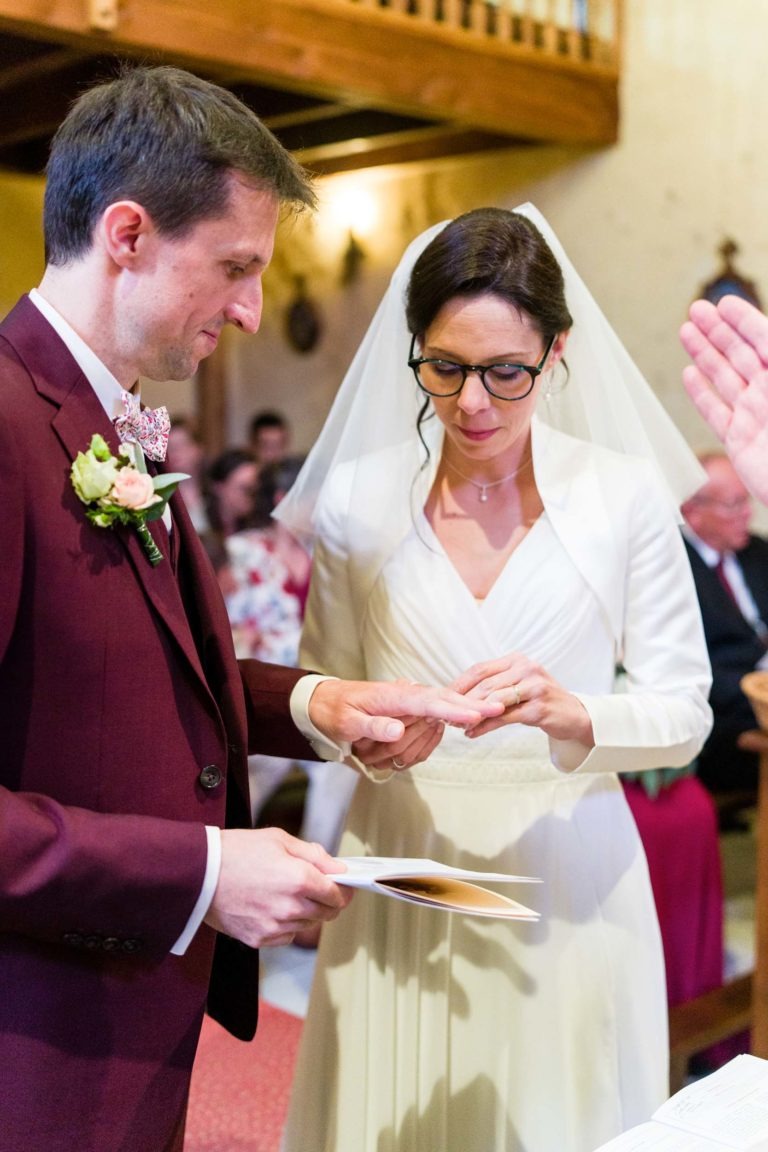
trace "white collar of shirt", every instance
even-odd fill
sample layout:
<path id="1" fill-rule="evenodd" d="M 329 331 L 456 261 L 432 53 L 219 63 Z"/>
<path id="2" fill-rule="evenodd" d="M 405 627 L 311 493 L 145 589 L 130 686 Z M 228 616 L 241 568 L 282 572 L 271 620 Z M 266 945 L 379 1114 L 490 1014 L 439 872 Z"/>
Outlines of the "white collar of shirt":
<path id="1" fill-rule="evenodd" d="M 34 287 L 29 294 L 30 299 L 60 337 L 88 380 L 109 419 L 113 420 L 124 413 L 122 398 L 124 390 L 110 371 L 61 315 Z M 138 384 L 134 395 L 139 396 Z"/>
<path id="2" fill-rule="evenodd" d="M 713 568 L 717 565 L 721 554 L 715 549 L 706 543 L 686 524 L 682 529 L 684 535 L 693 548 L 697 551 L 703 561 L 708 567 Z M 727 553 L 723 556 L 733 554 Z"/>

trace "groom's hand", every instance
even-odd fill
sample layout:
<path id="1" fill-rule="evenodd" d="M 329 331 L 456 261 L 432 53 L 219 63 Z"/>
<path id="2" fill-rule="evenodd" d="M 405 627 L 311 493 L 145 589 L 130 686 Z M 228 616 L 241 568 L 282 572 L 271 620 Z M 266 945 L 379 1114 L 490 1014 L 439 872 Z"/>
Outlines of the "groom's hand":
<path id="1" fill-rule="evenodd" d="M 347 743 L 352 744 L 364 740 L 385 744 L 395 744 L 403 739 L 406 731 L 406 722 L 418 717 L 463 727 L 475 726 L 483 719 L 501 714 L 505 708 L 499 701 L 469 700 L 449 688 L 428 687 L 404 682 L 389 683 L 385 682 L 349 681 L 329 679 L 319 683 L 312 693 L 309 705 L 309 718 L 318 730 L 336 744 Z"/>
<path id="2" fill-rule="evenodd" d="M 222 859 L 217 887 L 205 920 L 210 926 L 252 947 L 274 946 L 290 943 L 297 932 L 318 922 L 334 919 L 349 902 L 353 890 L 334 884 L 333 874 L 344 871 L 346 866 L 333 858 L 319 844 L 303 842 L 278 828 L 254 830 L 234 829 L 221 831 Z"/>

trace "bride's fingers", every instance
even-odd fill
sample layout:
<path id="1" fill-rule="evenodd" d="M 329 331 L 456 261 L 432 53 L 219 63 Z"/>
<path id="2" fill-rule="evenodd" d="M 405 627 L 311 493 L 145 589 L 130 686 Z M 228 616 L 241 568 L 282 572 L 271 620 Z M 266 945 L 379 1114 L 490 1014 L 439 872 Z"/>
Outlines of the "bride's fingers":
<path id="1" fill-rule="evenodd" d="M 494 699 L 501 700 L 507 709 L 517 707 L 525 700 L 524 691 L 522 687 L 522 682 L 518 681 L 493 692 Z"/>
<path id="2" fill-rule="evenodd" d="M 466 694 L 469 700 L 476 695 L 483 699 L 494 699 L 501 700 L 508 704 L 515 694 L 515 689 L 519 689 L 519 685 L 524 678 L 531 675 L 531 668 L 527 665 L 519 665 L 513 669 L 505 669 L 503 673 L 494 675 L 481 682 L 474 690 Z"/>
<path id="3" fill-rule="evenodd" d="M 465 729 L 465 735 L 469 738 L 473 739 L 482 736 L 503 726 L 517 722 L 514 716 L 510 711 L 506 711 L 502 716 L 482 721 L 476 727 Z"/>
<path id="4" fill-rule="evenodd" d="M 450 686 L 456 691 L 465 694 L 472 694 L 474 690 L 484 685 L 489 679 L 499 675 L 508 674 L 514 662 L 514 657 L 507 656 L 493 661 L 487 661 L 473 665 L 456 678 Z"/>
<path id="5" fill-rule="evenodd" d="M 476 725 L 465 730 L 466 735 L 473 737 L 481 735 L 510 723 L 526 723 L 525 713 L 520 710 L 530 698 L 526 693 L 526 687 L 521 680 L 512 684 L 508 684 L 493 693 L 493 698 L 500 701 L 504 704 L 505 711 L 500 716 L 486 719 Z"/>
<path id="6" fill-rule="evenodd" d="M 414 738 L 391 758 L 391 766 L 398 771 L 408 769 L 428 758 L 441 741 L 445 725 L 425 725 L 418 735 Z"/>
<path id="7" fill-rule="evenodd" d="M 369 740 L 361 740 L 356 742 L 353 748 L 354 753 L 368 768 L 394 768 L 397 772 L 410 767 L 427 757 L 441 740 L 445 725 L 434 718 L 429 717 L 418 719 L 408 723 L 403 737 L 395 743 L 385 743 Z"/>
<path id="8" fill-rule="evenodd" d="M 425 732 L 421 740 L 412 744 L 407 753 L 407 757 L 401 757 L 401 759 L 407 758 L 408 766 L 411 767 L 426 760 L 432 753 L 439 744 L 442 738 L 444 730 L 444 726 L 434 727 L 429 731 Z"/>

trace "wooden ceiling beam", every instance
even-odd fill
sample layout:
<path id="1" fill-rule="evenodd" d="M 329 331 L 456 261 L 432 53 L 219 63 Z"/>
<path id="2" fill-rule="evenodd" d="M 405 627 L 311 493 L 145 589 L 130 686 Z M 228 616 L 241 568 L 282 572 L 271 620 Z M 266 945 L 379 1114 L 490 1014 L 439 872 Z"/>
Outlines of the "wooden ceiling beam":
<path id="1" fill-rule="evenodd" d="M 85 58 L 85 54 L 55 45 L 47 50 L 42 50 L 33 58 L 23 57 L 17 58 L 12 64 L 5 60 L 0 64 L 0 92 L 31 81 L 40 84 L 61 70 Z"/>
<path id="2" fill-rule="evenodd" d="M 335 0 L 259 0 L 248 6 L 237 0 L 120 0 L 115 31 L 94 33 L 88 23 L 89 3 L 79 0 L 0 0 L 0 27 L 97 51 L 140 55 L 153 52 L 209 73 L 215 68 L 247 81 L 308 92 L 342 103 L 363 104 L 511 136 L 562 143 L 607 144 L 615 141 L 618 129 L 617 69 L 589 66 L 511 43 L 504 45 L 386 10 L 348 6 Z"/>
<path id="3" fill-rule="evenodd" d="M 325 122 L 346 116 L 349 112 L 349 107 L 341 104 L 324 102 L 312 107 L 306 107 L 289 112 L 263 115 L 261 119 L 272 132 L 278 132 L 319 122 Z"/>
<path id="4" fill-rule="evenodd" d="M 0 148 L 35 139 L 54 132 L 66 113 L 71 92 L 78 89 L 78 80 L 83 81 L 83 59 L 76 53 L 59 51 L 34 60 L 27 68 L 16 66 L 8 70 L 0 69 L 0 90 L 4 92 L 3 114 L 0 118 Z"/>
<path id="5" fill-rule="evenodd" d="M 516 142 L 508 137 L 496 134 L 458 130 L 449 126 L 436 126 L 432 129 L 417 129 L 412 131 L 395 133 L 381 137 L 350 139 L 337 144 L 299 150 L 295 154 L 300 163 L 317 175 L 327 175 L 377 166 L 429 161 L 450 156 L 466 155 L 510 147 Z M 517 141 L 528 146 L 530 141 Z"/>

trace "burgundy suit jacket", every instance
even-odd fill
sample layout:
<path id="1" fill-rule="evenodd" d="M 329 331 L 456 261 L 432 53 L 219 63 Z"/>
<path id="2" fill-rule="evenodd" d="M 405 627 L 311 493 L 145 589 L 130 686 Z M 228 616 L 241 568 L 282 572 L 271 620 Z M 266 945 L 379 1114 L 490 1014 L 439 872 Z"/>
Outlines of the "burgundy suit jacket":
<path id="1" fill-rule="evenodd" d="M 179 557 L 176 578 L 162 520 L 151 526 L 166 559 L 153 569 L 133 529 L 100 529 L 89 523 L 69 479 L 70 464 L 97 431 L 117 450 L 114 431 L 93 391 L 63 343 L 26 297 L 0 326 L 0 928 L 0 1151 L 153 1152 L 175 1146 L 204 1005 L 244 1039 L 255 1029 L 257 985 L 256 953 L 202 926 L 184 958 L 168 954 L 193 910 L 207 861 L 204 825 L 248 824 L 247 751 L 311 758 L 313 753 L 289 720 L 288 696 L 300 672 L 249 661 L 238 667 L 219 587 L 178 495 L 171 500 Z"/>

